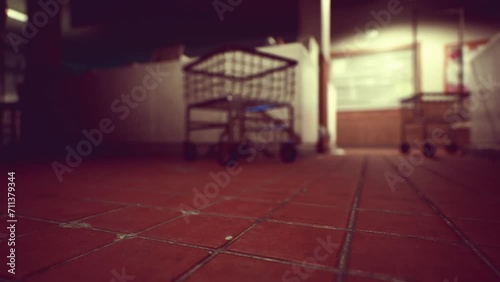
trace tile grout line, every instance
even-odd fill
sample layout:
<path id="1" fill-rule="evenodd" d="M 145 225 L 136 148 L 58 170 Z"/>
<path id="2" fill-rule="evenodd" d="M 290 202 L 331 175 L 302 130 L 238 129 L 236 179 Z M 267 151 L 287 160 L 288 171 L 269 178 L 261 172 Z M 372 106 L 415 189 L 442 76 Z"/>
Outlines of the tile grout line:
<path id="1" fill-rule="evenodd" d="M 32 272 L 27 274 L 20 278 L 20 281 L 24 281 L 25 279 L 37 274 L 45 272 L 51 269 L 53 269 L 66 264 L 72 261 L 76 260 L 80 258 L 96 252 L 100 250 L 111 246 L 117 243 L 122 240 L 116 240 L 112 242 L 101 246 L 89 251 L 66 260 L 38 269 Z"/>
<path id="2" fill-rule="evenodd" d="M 394 277 L 389 275 L 378 273 L 362 271 L 363 270 L 349 270 L 348 272 L 350 275 L 365 278 L 375 279 L 375 280 L 391 282 L 410 282 L 410 281 L 402 279 Z M 411 281 L 411 282 L 415 282 L 413 281 Z"/>
<path id="3" fill-rule="evenodd" d="M 373 230 L 357 229 L 351 231 L 354 233 L 365 233 L 381 235 L 389 237 L 410 238 L 421 240 L 436 242 L 445 243 L 451 245 L 456 245 L 461 242 L 447 240 L 431 237 L 408 235 L 396 233 L 385 232 Z M 269 219 L 268 222 L 280 223 L 289 225 L 309 227 L 316 228 L 346 232 L 350 229 L 331 226 L 319 225 L 306 223 L 283 221 L 281 220 Z"/>
<path id="4" fill-rule="evenodd" d="M 481 250 L 469 239 L 467 237 L 451 220 L 451 219 L 446 216 L 424 193 L 421 189 L 408 178 L 406 180 L 410 187 L 412 187 L 423 201 L 427 203 L 438 215 L 442 219 L 461 239 L 463 244 L 470 248 L 499 278 L 500 276 L 500 272 Z M 393 162 L 389 158 L 385 157 L 386 161 L 395 169 L 398 169 Z"/>
<path id="5" fill-rule="evenodd" d="M 415 216 L 434 217 L 435 215 L 433 214 L 422 212 L 403 211 L 399 210 L 385 210 L 379 209 L 363 208 L 359 208 L 356 210 L 361 211 L 372 212 L 383 213 L 387 213 L 399 215 Z"/>
<path id="6" fill-rule="evenodd" d="M 213 249 L 211 253 L 206 257 L 201 260 L 190 269 L 185 272 L 178 277 L 175 281 L 184 281 L 209 262 L 216 257 L 219 253 L 224 252 L 224 248 L 225 248 L 233 242 L 234 242 L 259 223 L 259 220 L 257 220 L 245 230 L 229 242 L 226 243 L 217 249 Z M 290 174 L 297 169 L 291 169 L 287 172 L 274 177 L 269 180 L 269 179 L 259 182 L 262 183 L 271 183 L 281 179 L 285 177 Z M 282 203 L 278 203 L 278 206 L 281 206 L 285 201 Z M 273 209 L 267 213 L 271 213 L 275 210 Z M 302 189 L 296 192 L 300 193 Z M 198 209 L 199 212 L 204 209 Z M 251 187 L 255 187 L 258 185 L 254 185 Z"/>
<path id="7" fill-rule="evenodd" d="M 235 241 L 241 237 L 247 232 L 257 225 L 259 219 L 257 219 L 246 229 L 243 231 L 230 242 L 227 242 L 217 249 L 214 250 L 213 253 L 204 258 L 190 269 L 189 269 L 178 277 L 177 279 L 172 279 L 178 282 L 184 281 L 187 279 L 192 275 L 198 270 L 208 263 L 213 259 L 220 253 L 221 253 L 223 248 L 228 246 L 230 243 Z M 271 183 L 275 181 L 264 180 L 260 182 L 265 182 L 272 182 Z M 290 171 L 286 173 L 283 173 L 286 175 L 291 173 Z M 279 203 L 278 206 L 281 206 L 282 203 Z M 276 179 L 278 177 L 276 177 L 272 179 Z M 271 212 L 275 209 L 273 209 L 269 212 Z"/>
<path id="8" fill-rule="evenodd" d="M 281 202 L 276 204 L 278 205 L 269 211 L 264 215 L 255 221 L 254 225 L 256 225 L 262 222 L 265 222 L 269 220 L 269 216 L 277 210 L 289 203 L 297 196 L 304 193 L 304 192 L 308 191 L 308 187 L 319 180 L 327 175 L 331 171 L 328 171 L 324 173 L 319 175 L 303 184 L 301 188 L 293 193 L 291 195 Z M 235 242 L 238 238 L 244 235 L 244 234 L 240 234 L 239 236 L 222 247 L 224 248 L 224 249 Z M 336 166 L 340 165 L 341 164 L 336 164 Z M 247 231 L 244 231 L 245 234 Z"/>
<path id="9" fill-rule="evenodd" d="M 321 265 L 317 265 L 306 263 L 301 263 L 293 261 L 267 257 L 251 254 L 234 251 L 226 251 L 225 254 L 233 255 L 243 257 L 250 258 L 258 260 L 279 263 L 285 265 L 305 266 L 312 269 L 324 271 L 337 274 L 340 272 L 337 268 Z M 400 282 L 404 282 L 404 280 L 388 275 L 384 274 L 370 272 L 359 270 L 349 270 L 348 273 L 354 276 L 375 279 L 381 281 L 386 281 L 391 282 L 395 281 Z"/>
<path id="10" fill-rule="evenodd" d="M 314 228 L 330 230 L 339 231 L 346 231 L 346 229 L 333 226 L 310 223 L 298 222 L 289 221 L 274 219 L 266 219 L 267 222 L 284 224 L 289 225 L 297 226 L 310 227 Z"/>
<path id="11" fill-rule="evenodd" d="M 339 273 L 337 278 L 337 282 L 343 282 L 347 273 L 347 262 L 350 254 L 355 223 L 356 219 L 357 209 L 359 205 L 360 200 L 365 177 L 367 168 L 367 156 L 363 156 L 362 163 L 356 186 L 355 196 L 352 204 L 351 209 L 348 226 L 346 231 L 346 235 L 341 253 L 340 253 L 338 265 Z"/>
<path id="12" fill-rule="evenodd" d="M 193 245 L 177 242 L 146 237 L 137 235 L 148 230 L 183 217 L 183 215 L 180 215 L 171 219 L 167 220 L 147 229 L 135 233 L 125 234 L 115 231 L 104 230 L 92 227 L 87 227 L 83 226 L 78 228 L 108 233 L 116 235 L 118 239 L 112 242 L 97 248 L 76 256 L 31 272 L 19 279 L 25 279 L 36 274 L 44 272 L 61 266 L 65 264 L 98 251 L 122 241 L 134 238 L 157 241 L 175 245 L 190 247 L 212 251 L 214 252 L 207 257 L 201 262 L 206 261 L 205 264 L 218 254 L 224 252 L 226 247 L 236 241 L 236 238 L 221 247 L 216 249 Z M 326 175 L 327 173 L 317 176 L 316 179 L 309 181 L 305 184 L 303 188 L 298 190 L 287 199 L 271 210 L 259 220 L 258 220 L 250 227 L 245 232 L 249 231 L 252 227 L 261 222 L 266 221 L 266 218 L 276 210 L 290 202 L 291 199 L 307 190 L 306 187 L 310 185 Z M 141 206 L 137 204 L 128 203 L 114 209 L 102 212 L 96 215 L 92 215 L 78 219 L 69 221 L 65 223 L 51 220 L 35 218 L 24 216 L 22 217 L 32 220 L 53 223 L 58 225 L 79 222 L 88 218 L 92 218 L 96 216 L 113 212 L 130 207 Z M 274 182 L 293 172 L 291 171 L 281 175 L 281 177 L 276 177 L 270 182 Z M 124 238 L 120 239 L 118 235 L 128 235 Z M 337 167 L 340 164 L 336 164 Z"/>
<path id="13" fill-rule="evenodd" d="M 353 230 L 354 233 L 366 233 L 371 234 L 382 235 L 387 237 L 408 238 L 427 241 L 434 242 L 442 243 L 450 245 L 458 245 L 462 242 L 458 241 L 453 241 L 442 239 L 431 237 L 426 237 L 415 235 L 408 235 L 396 233 L 392 233 L 380 231 L 372 230 L 356 229 L 358 230 Z"/>
<path id="14" fill-rule="evenodd" d="M 196 249 L 199 249 L 207 251 L 215 251 L 216 249 L 217 248 L 203 246 L 201 245 L 195 245 L 193 244 L 180 242 L 163 239 L 161 239 L 153 237 L 149 237 L 138 235 L 137 236 L 130 238 L 126 238 L 129 239 L 139 239 L 164 243 L 171 245 L 188 247 Z"/>
<path id="15" fill-rule="evenodd" d="M 75 223 L 101 216 L 113 213 L 127 208 L 131 206 L 122 206 L 117 208 L 108 210 L 107 211 L 99 212 L 96 214 L 94 214 L 80 218 L 72 220 L 67 221 L 66 223 Z"/>
<path id="16" fill-rule="evenodd" d="M 253 223 L 245 230 L 235 237 L 235 238 L 219 247 L 214 253 L 210 255 L 201 261 L 193 267 L 178 277 L 175 281 L 177 282 L 181 282 L 185 281 L 197 271 L 212 260 L 220 253 L 225 253 L 226 249 L 235 242 L 252 229 L 259 224 L 266 221 L 269 216 L 275 211 L 282 207 L 291 201 L 295 197 L 305 192 L 309 186 L 316 182 L 330 173 L 330 169 L 324 173 L 319 175 L 312 180 L 306 182 L 301 189 L 293 193 L 286 199 L 265 214 L 265 215 L 258 219 Z M 297 168 L 292 170 L 285 174 L 289 174 L 301 168 Z M 273 178 L 274 180 L 269 182 L 274 182 L 279 179 Z M 339 166 L 341 162 L 334 165 Z"/>
<path id="17" fill-rule="evenodd" d="M 133 233 L 125 234 L 115 231 L 96 228 L 89 226 L 91 227 L 82 226 L 77 229 L 82 229 L 101 232 L 107 233 L 115 235 L 117 239 L 112 242 L 84 253 L 68 259 L 55 263 L 40 269 L 36 270 L 21 277 L 21 280 L 39 273 L 42 273 L 51 269 L 59 267 L 79 258 L 84 257 L 105 248 L 125 240 L 133 238 L 138 238 L 145 239 L 138 235 L 139 234 L 146 231 L 145 230 Z M 180 215 L 172 219 L 167 220 L 159 224 L 160 225 L 174 220 L 182 217 L 184 215 Z M 181 245 L 183 244 L 174 243 L 166 241 L 165 242 L 175 245 Z M 59 223 L 58 226 L 62 228 L 61 224 L 69 224 L 67 223 Z M 124 235 L 126 236 L 120 240 L 120 235 Z M 69 221 L 72 222 L 79 222 L 78 221 Z M 40 232 L 36 231 L 32 233 Z M 118 210 L 122 208 L 118 208 Z"/>
<path id="18" fill-rule="evenodd" d="M 262 184 L 266 184 L 275 182 L 280 180 L 286 177 L 291 174 L 292 174 L 293 171 L 297 170 L 297 168 L 295 169 L 291 169 L 287 171 L 276 176 L 272 177 L 269 179 L 263 180 L 248 186 L 249 187 L 245 189 L 258 189 L 260 188 Z M 233 195 L 219 195 L 221 196 L 216 198 L 218 198 L 202 208 L 196 208 L 191 211 L 197 212 L 197 214 L 201 214 L 204 210 L 217 204 L 225 201 L 228 199 L 237 199 L 241 192 L 240 193 Z M 276 204 L 280 204 L 282 201 L 278 202 L 270 201 L 270 203 Z M 251 201 L 255 202 L 255 199 L 247 199 L 243 201 Z M 180 210 L 180 212 L 184 213 L 185 211 Z"/>
<path id="19" fill-rule="evenodd" d="M 321 270 L 330 272 L 334 273 L 338 273 L 338 269 L 332 267 L 321 265 L 316 265 L 308 263 L 301 263 L 290 260 L 281 259 L 269 257 L 259 256 L 261 255 L 250 254 L 236 251 L 232 251 L 228 250 L 223 253 L 231 255 L 255 259 L 257 260 L 273 262 L 278 263 L 285 265 L 305 266 L 316 270 Z"/>
<path id="20" fill-rule="evenodd" d="M 164 207 L 159 206 L 155 206 L 143 205 L 139 203 L 118 203 L 124 206 L 118 208 L 100 213 L 95 215 L 91 215 L 86 217 L 74 220 L 69 221 L 68 223 L 75 222 L 79 222 L 87 219 L 92 218 L 114 212 L 123 209 L 131 207 L 138 207 L 159 209 L 165 209 Z M 140 231 L 129 234 L 132 235 L 141 233 L 146 232 L 157 227 L 181 218 L 185 215 L 182 210 L 171 208 L 166 208 L 167 210 L 171 211 L 180 212 L 181 214 L 173 218 L 166 220 L 155 225 Z M 204 209 L 214 205 L 223 201 L 230 198 L 237 198 L 230 196 L 224 196 L 217 200 L 211 203 L 207 206 L 201 209 L 195 209 L 201 214 Z M 291 172 L 288 172 L 274 178 L 272 182 L 284 177 Z M 259 202 L 257 201 L 253 199 L 248 199 L 248 201 L 253 202 Z M 111 232 L 115 232 L 117 231 L 111 231 Z M 117 232 L 119 234 L 121 232 Z"/>
<path id="21" fill-rule="evenodd" d="M 243 236 L 260 223 L 264 221 L 267 215 L 272 213 L 289 202 L 285 200 L 277 205 L 262 217 L 258 219 L 242 232 L 232 240 L 223 245 L 218 249 L 214 252 L 215 253 L 202 261 L 197 265 L 176 280 L 176 281 L 181 282 L 179 281 L 184 281 L 188 278 L 199 269 L 205 265 L 209 262 L 219 254 L 224 253 L 226 248 Z M 294 194 L 299 194 L 303 191 L 299 190 Z M 295 195 L 290 196 L 292 199 Z"/>

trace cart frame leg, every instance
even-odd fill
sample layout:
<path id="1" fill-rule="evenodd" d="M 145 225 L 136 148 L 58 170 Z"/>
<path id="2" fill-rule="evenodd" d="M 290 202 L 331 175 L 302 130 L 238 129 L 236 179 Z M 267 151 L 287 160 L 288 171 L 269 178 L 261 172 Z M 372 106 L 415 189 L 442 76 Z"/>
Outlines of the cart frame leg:
<path id="1" fill-rule="evenodd" d="M 190 106 L 188 106 L 186 110 L 185 129 L 185 141 L 188 142 L 190 141 L 191 125 L 190 127 L 191 119 L 191 113 L 192 107 Z"/>
<path id="2" fill-rule="evenodd" d="M 294 121 L 294 110 L 293 106 L 289 104 L 288 106 L 287 104 L 288 112 L 288 119 L 289 125 L 288 130 L 289 140 L 293 141 L 295 144 L 295 139 L 294 126 L 295 128 Z"/>

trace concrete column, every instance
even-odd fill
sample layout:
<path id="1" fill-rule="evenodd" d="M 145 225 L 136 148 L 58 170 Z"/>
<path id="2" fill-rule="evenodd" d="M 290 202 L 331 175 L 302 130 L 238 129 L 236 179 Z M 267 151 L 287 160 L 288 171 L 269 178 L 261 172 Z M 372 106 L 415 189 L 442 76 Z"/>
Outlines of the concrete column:
<path id="1" fill-rule="evenodd" d="M 301 38 L 313 36 L 320 46 L 319 67 L 319 93 L 315 93 L 319 98 L 319 115 L 318 119 L 320 130 L 317 146 L 318 153 L 325 153 L 329 151 L 330 143 L 330 137 L 333 133 L 329 132 L 328 119 L 328 114 L 336 114 L 336 109 L 329 109 L 328 102 L 330 49 L 331 39 L 330 41 L 331 4 L 331 0 L 299 0 L 300 18 L 299 34 Z"/>

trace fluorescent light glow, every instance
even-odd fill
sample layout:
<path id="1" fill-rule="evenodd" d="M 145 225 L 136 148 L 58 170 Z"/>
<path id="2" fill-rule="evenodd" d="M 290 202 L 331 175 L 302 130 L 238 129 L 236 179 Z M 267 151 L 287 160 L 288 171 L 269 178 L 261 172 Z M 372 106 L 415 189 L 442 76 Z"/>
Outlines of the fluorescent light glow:
<path id="1" fill-rule="evenodd" d="M 267 38 L 268 43 L 271 45 L 276 45 L 277 43 L 275 39 L 276 38 L 274 38 L 270 36 Z"/>
<path id="2" fill-rule="evenodd" d="M 12 19 L 18 21 L 23 22 L 27 22 L 28 20 L 28 16 L 25 14 L 21 12 L 8 8 L 7 9 L 7 16 Z"/>
<path id="3" fill-rule="evenodd" d="M 370 38 L 374 38 L 378 37 L 379 33 L 380 32 L 376 29 L 372 29 L 367 32 L 367 36 Z"/>

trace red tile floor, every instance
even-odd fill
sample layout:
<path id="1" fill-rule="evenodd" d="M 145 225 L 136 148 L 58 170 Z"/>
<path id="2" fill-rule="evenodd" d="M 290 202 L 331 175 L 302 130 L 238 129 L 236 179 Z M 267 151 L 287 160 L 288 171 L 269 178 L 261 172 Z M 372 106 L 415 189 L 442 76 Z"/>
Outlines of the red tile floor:
<path id="1" fill-rule="evenodd" d="M 7 170 L 15 171 L 15 275 L 8 273 L 9 239 L 11 232 L 4 227 L 0 233 L 1 257 L 0 281 L 96 281 L 115 282 L 138 281 L 280 281 L 284 282 L 317 281 L 422 281 L 451 282 L 500 281 L 500 161 L 440 155 L 435 159 L 422 159 L 415 153 L 410 161 L 394 153 L 370 151 L 336 156 L 317 156 L 303 157 L 294 164 L 283 164 L 273 159 L 241 160 L 238 167 L 222 168 L 209 159 L 190 163 L 175 159 L 87 159 L 59 182 L 48 162 L 3 166 L 2 171 L 2 222 L 7 227 Z"/>

